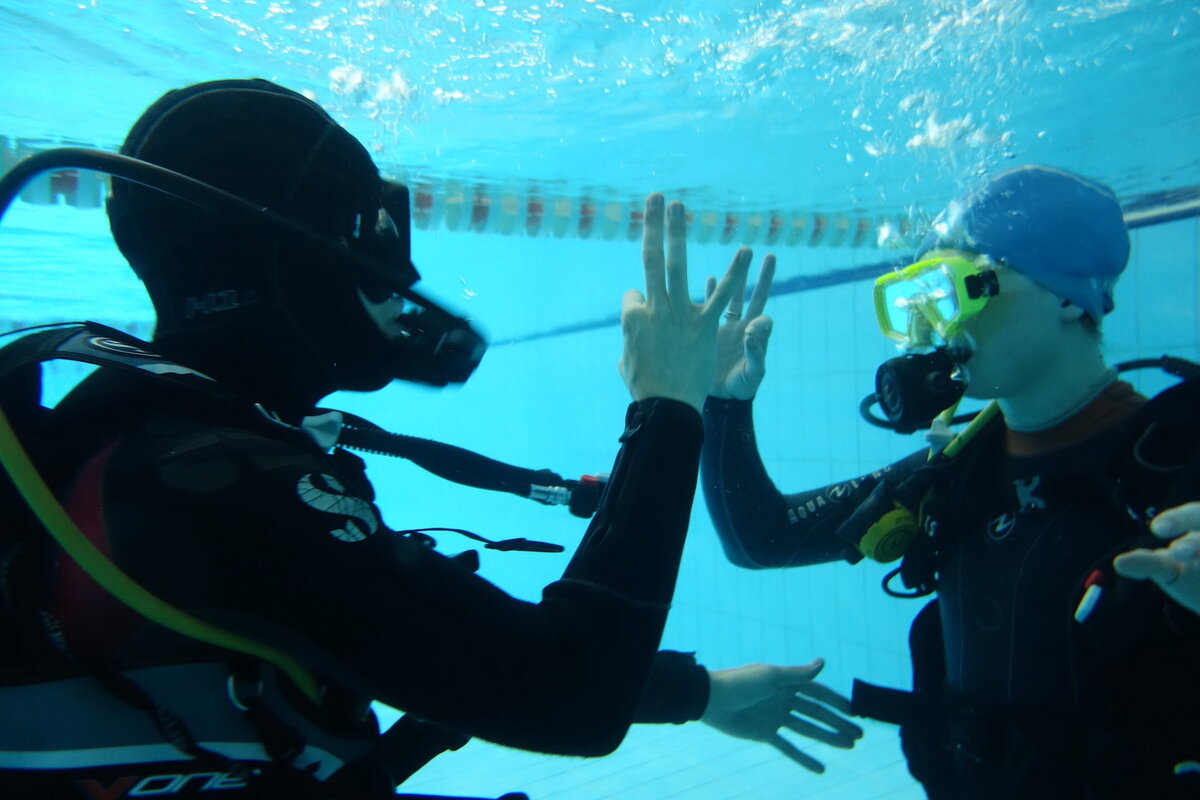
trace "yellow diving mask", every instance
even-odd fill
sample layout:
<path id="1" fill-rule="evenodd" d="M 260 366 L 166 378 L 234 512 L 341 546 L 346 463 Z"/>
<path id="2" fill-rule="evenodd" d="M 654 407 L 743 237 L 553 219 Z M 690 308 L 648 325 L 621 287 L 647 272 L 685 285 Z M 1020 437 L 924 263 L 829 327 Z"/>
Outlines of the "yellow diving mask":
<path id="1" fill-rule="evenodd" d="M 979 313 L 991 297 L 997 294 L 999 286 L 994 263 L 983 256 L 976 256 L 959 251 L 943 251 L 940 255 L 925 259 L 877 279 L 874 285 L 874 299 L 877 319 L 883 335 L 909 350 L 945 345 L 955 336 L 963 322 Z"/>

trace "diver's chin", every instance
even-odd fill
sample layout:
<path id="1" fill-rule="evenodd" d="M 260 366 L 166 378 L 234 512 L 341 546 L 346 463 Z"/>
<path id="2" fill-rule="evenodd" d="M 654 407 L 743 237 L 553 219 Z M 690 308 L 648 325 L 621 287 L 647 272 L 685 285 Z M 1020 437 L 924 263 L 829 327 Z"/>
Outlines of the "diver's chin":
<path id="1" fill-rule="evenodd" d="M 970 369 L 964 366 L 959 369 L 956 375 L 965 385 L 964 396 L 973 399 L 987 401 L 993 400 L 1000 396 L 1001 387 L 994 376 L 989 376 L 985 373 L 981 374 L 977 371 L 973 375 Z"/>
<path id="2" fill-rule="evenodd" d="M 979 383 L 970 381 L 968 376 L 963 375 L 963 379 L 967 383 L 962 396 L 972 399 L 983 400 L 989 400 L 993 398 L 994 394 L 977 388 Z"/>

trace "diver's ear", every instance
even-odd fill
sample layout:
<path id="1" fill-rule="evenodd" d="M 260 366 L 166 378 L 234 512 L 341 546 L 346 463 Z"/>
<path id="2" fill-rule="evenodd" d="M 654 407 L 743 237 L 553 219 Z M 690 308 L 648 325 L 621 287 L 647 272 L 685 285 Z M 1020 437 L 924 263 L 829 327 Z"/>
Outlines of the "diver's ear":
<path id="1" fill-rule="evenodd" d="M 1062 321 L 1067 322 L 1078 321 L 1086 313 L 1084 309 L 1069 300 L 1063 300 L 1060 314 Z"/>

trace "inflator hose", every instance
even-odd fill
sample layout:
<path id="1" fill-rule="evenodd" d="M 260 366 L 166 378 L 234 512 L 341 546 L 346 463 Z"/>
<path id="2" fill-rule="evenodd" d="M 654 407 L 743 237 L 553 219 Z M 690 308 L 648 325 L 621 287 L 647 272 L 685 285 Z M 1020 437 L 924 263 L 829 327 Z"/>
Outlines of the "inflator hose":
<path id="1" fill-rule="evenodd" d="M 204 621 L 165 602 L 133 580 L 93 544 L 78 527 L 46 484 L 29 457 L 4 412 L 0 408 L 0 461 L 16 488 L 47 531 L 70 557 L 99 585 L 127 606 L 153 622 L 195 640 L 248 655 L 274 665 L 290 678 L 313 702 L 319 702 L 319 691 L 316 679 L 306 667 L 283 652 L 262 643 Z"/>

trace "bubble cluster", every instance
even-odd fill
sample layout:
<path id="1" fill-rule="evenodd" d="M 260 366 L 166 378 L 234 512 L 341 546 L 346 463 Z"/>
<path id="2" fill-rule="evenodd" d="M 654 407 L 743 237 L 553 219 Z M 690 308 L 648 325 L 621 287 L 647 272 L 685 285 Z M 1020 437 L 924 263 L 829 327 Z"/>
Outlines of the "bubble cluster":
<path id="1" fill-rule="evenodd" d="M 490 180 L 508 177 L 563 180 L 583 186 L 604 182 L 723 194 L 734 207 L 737 193 L 758 192 L 768 204 L 799 192 L 838 200 L 847 208 L 883 208 L 908 198 L 931 199 L 962 188 L 1013 159 L 1041 152 L 1074 130 L 1074 120 L 1056 115 L 1078 86 L 1099 81 L 1162 38 L 1195 34 L 1196 15 L 1156 13 L 1131 0 L 1088 6 L 1034 4 L 1025 0 L 860 0 L 821 4 L 788 0 L 732 5 L 722 0 L 698 0 L 672 12 L 649 0 L 550 0 L 539 2 L 400 0 L 274 1 L 268 4 L 193 3 L 233 31 L 242 49 L 257 48 L 293 65 L 315 95 L 386 161 L 414 170 L 491 170 Z"/>

